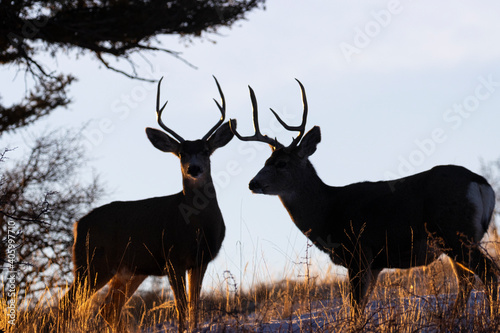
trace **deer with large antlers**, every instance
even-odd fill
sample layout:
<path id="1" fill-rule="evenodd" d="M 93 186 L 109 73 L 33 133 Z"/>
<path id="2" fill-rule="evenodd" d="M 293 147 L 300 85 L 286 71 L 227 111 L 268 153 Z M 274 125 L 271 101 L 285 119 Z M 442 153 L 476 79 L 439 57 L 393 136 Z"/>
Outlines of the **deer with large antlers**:
<path id="1" fill-rule="evenodd" d="M 225 146 L 234 137 L 227 123 L 224 123 L 226 108 L 225 100 L 220 86 L 214 76 L 222 101 L 222 105 L 215 101 L 221 113 L 221 119 L 200 140 L 190 141 L 183 138 L 164 124 L 160 118 L 167 102 L 160 109 L 160 91 L 161 79 L 158 84 L 157 101 L 157 118 L 159 125 L 168 133 L 152 128 L 146 128 L 146 133 L 153 146 L 162 151 L 172 153 L 180 158 L 183 183 L 183 190 L 177 194 L 137 201 L 114 202 L 95 209 L 75 224 L 75 239 L 73 249 L 74 281 L 62 302 L 72 304 L 79 288 L 90 288 L 89 296 L 107 284 L 110 288 L 100 312 L 108 323 L 117 324 L 122 306 L 148 275 L 159 276 L 167 275 L 174 295 L 178 315 L 179 331 L 183 331 L 187 315 L 189 313 L 189 322 L 196 326 L 197 320 L 197 305 L 203 278 L 208 264 L 218 254 L 225 235 L 225 225 L 218 204 L 210 168 L 210 155 L 218 148 Z M 189 288 L 186 296 L 186 281 Z"/>
<path id="2" fill-rule="evenodd" d="M 231 130 L 240 140 L 265 142 L 271 146 L 273 152 L 265 165 L 249 183 L 251 192 L 278 196 L 298 228 L 320 249 L 328 254 L 333 262 L 347 268 L 350 282 L 351 311 L 353 315 L 362 313 L 380 272 L 383 268 L 407 268 L 429 264 L 443 253 L 449 256 L 459 284 L 459 291 L 455 305 L 459 309 L 465 307 L 476 273 L 484 283 L 490 300 L 497 301 L 497 280 L 498 268 L 490 258 L 480 250 L 480 241 L 488 230 L 495 203 L 494 191 L 484 178 L 462 167 L 450 165 L 435 167 L 425 172 L 392 181 L 362 182 L 340 187 L 327 186 L 319 177 L 309 159 L 314 152 L 321 139 L 319 126 L 315 126 L 305 134 L 308 109 L 306 95 L 303 85 L 297 80 L 300 86 L 304 108 L 302 122 L 299 126 L 289 126 L 271 109 L 277 119 L 287 130 L 300 132 L 288 147 L 261 133 L 259 128 L 257 103 L 254 92 L 249 86 L 255 132 L 253 136 L 243 137 L 236 130 L 236 120 L 230 119 Z"/>

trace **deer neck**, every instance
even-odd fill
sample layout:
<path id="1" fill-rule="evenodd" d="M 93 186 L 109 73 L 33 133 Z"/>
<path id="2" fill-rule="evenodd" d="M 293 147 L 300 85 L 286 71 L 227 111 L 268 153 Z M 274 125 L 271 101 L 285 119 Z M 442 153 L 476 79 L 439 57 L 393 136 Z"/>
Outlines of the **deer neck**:
<path id="1" fill-rule="evenodd" d="M 217 204 L 215 187 L 212 180 L 211 176 L 209 175 L 199 179 L 195 179 L 188 177 L 183 178 L 183 193 L 186 203 L 192 205 L 193 207 L 202 206 L 207 206 L 214 203 Z"/>
<path id="2" fill-rule="evenodd" d="M 290 215 L 295 224 L 299 227 L 303 233 L 307 233 L 311 229 L 317 224 L 320 225 L 324 219 L 325 211 L 324 207 L 328 205 L 329 190 L 330 186 L 326 185 L 319 177 L 311 164 L 309 164 L 306 172 L 304 172 L 302 177 L 295 182 L 292 190 L 284 194 L 279 195 L 280 199 Z"/>

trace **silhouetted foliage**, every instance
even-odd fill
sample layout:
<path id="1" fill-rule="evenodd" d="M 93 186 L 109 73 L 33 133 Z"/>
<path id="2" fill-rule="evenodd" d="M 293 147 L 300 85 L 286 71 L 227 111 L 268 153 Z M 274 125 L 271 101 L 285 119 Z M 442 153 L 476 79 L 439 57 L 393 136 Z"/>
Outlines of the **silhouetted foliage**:
<path id="1" fill-rule="evenodd" d="M 35 292 L 39 288 L 54 287 L 65 284 L 64 277 L 71 273 L 71 257 L 72 233 L 74 221 L 89 210 L 91 206 L 103 193 L 102 187 L 96 178 L 82 180 L 81 175 L 85 165 L 84 152 L 79 135 L 66 131 L 48 133 L 34 140 L 25 157 L 15 162 L 8 160 L 2 162 L 2 178 L 0 182 L 0 227 L 3 249 L 0 258 L 3 267 L 13 265 L 17 272 L 16 282 L 20 289 L 21 297 L 26 291 L 26 286 L 30 287 L 29 292 Z M 14 239 L 15 253 L 15 260 L 6 260 L 5 253 L 7 238 Z M 6 156 L 14 153 L 10 152 Z"/>
<path id="2" fill-rule="evenodd" d="M 129 58 L 134 53 L 146 51 L 163 51 L 178 57 L 180 53 L 158 47 L 159 43 L 153 41 L 153 37 L 164 34 L 176 34 L 181 36 L 198 37 L 204 32 L 215 32 L 220 26 L 231 26 L 235 21 L 243 18 L 245 13 L 266 0 L 217 0 L 213 1 L 185 0 L 166 1 L 160 0 L 65 0 L 58 1 L 20 0 L 18 1 L 0 1 L 0 64 L 12 64 L 31 75 L 35 81 L 35 88 L 29 93 L 25 100 L 9 107 L 0 106 L 0 134 L 31 123 L 59 106 L 66 106 L 70 101 L 66 92 L 67 87 L 75 79 L 71 75 L 55 74 L 35 58 L 44 52 L 54 57 L 58 51 L 76 50 L 81 53 L 91 53 L 108 68 L 122 73 L 133 78 L 138 78 L 135 72 L 135 65 Z M 105 56 L 111 56 L 128 60 L 132 66 L 132 73 L 127 73 L 113 67 Z"/>

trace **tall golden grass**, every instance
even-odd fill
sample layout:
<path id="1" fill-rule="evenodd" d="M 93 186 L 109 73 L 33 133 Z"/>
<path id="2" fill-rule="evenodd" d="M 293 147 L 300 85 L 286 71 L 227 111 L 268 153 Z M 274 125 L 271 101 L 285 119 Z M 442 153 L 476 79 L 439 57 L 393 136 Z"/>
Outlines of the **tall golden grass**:
<path id="1" fill-rule="evenodd" d="M 348 282 L 329 272 L 310 272 L 301 278 L 289 277 L 282 280 L 261 283 L 246 291 L 239 290 L 231 274 L 226 279 L 224 285 L 203 294 L 201 299 L 200 324 L 206 330 L 222 332 L 258 331 L 264 329 L 281 332 L 417 332 L 459 332 L 463 331 L 486 332 L 500 331 L 500 314 L 497 310 L 492 314 L 484 296 L 482 284 L 477 280 L 466 310 L 455 311 L 453 305 L 457 290 L 457 283 L 448 259 L 444 257 L 426 268 L 384 271 L 380 276 L 364 314 L 355 321 L 349 315 Z M 65 304 L 61 310 L 56 305 L 63 292 L 47 290 L 36 299 L 24 300 L 17 308 L 15 325 L 8 324 L 8 310 L 6 294 L 0 300 L 0 329 L 9 332 L 176 332 L 176 313 L 172 294 L 169 287 L 136 292 L 123 309 L 119 327 L 112 327 L 103 320 L 98 311 L 103 291 L 88 301 L 76 304 L 77 309 L 69 319 L 64 316 Z M 78 299 L 87 299 L 81 290 Z M 494 239 L 489 244 L 499 244 Z M 498 299 L 495 308 L 499 309 Z"/>

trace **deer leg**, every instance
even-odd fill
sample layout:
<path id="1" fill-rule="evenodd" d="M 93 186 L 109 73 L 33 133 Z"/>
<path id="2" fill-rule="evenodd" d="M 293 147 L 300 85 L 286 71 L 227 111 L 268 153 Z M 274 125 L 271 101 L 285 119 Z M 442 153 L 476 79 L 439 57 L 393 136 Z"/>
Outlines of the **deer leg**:
<path id="1" fill-rule="evenodd" d="M 186 271 L 183 269 L 174 269 L 172 266 L 168 271 L 168 276 L 169 280 L 174 296 L 175 303 L 178 317 L 178 331 L 183 333 L 187 310 L 188 308 L 187 303 L 186 290 L 185 275 Z"/>
<path id="2" fill-rule="evenodd" d="M 381 270 L 373 270 L 369 267 L 362 269 L 349 269 L 350 286 L 351 302 L 351 316 L 354 318 L 358 317 L 363 314 L 365 308 L 367 304 L 369 295 L 373 291 L 376 281 Z"/>
<path id="3" fill-rule="evenodd" d="M 457 298 L 454 307 L 456 311 L 461 311 L 465 309 L 474 283 L 474 273 L 467 268 L 461 264 L 451 259 L 450 261 L 455 274 L 457 278 L 458 285 L 458 289 Z"/>
<path id="4" fill-rule="evenodd" d="M 490 306 L 491 313 L 495 313 L 498 301 L 498 278 L 497 274 L 500 273 L 497 266 L 491 259 L 488 255 L 483 253 L 476 247 L 472 247 L 470 250 L 470 266 L 472 270 L 476 272 L 476 273 L 482 281 L 485 287 L 485 294 L 489 302 Z"/>
<path id="5" fill-rule="evenodd" d="M 123 269 L 118 272 L 113 278 L 109 284 L 109 290 L 106 296 L 103 304 L 100 309 L 101 314 L 108 324 L 115 325 L 119 322 L 121 310 L 124 305 L 130 297 L 137 289 L 147 276 L 145 275 L 134 275 L 127 270 Z"/>
<path id="6" fill-rule="evenodd" d="M 356 318 L 363 313 L 363 308 L 361 308 L 362 286 L 362 281 L 361 272 L 353 269 L 349 269 L 350 294 L 351 312 L 351 318 Z"/>
<path id="7" fill-rule="evenodd" d="M 491 260 L 489 256 L 481 251 L 478 246 L 473 244 L 471 245 L 461 246 L 454 249 L 454 253 L 459 253 L 459 255 L 456 259 L 460 272 L 460 270 L 469 272 L 469 274 L 476 274 L 482 281 L 485 287 L 485 296 L 489 303 L 492 314 L 496 311 L 495 307 L 497 306 L 498 300 L 498 278 L 496 274 L 500 273 L 497 265 Z M 472 288 L 472 277 L 471 280 L 470 288 Z"/>
<path id="8" fill-rule="evenodd" d="M 365 290 L 363 291 L 364 297 L 363 295 L 364 302 L 364 306 L 366 306 L 366 304 L 376 285 L 377 280 L 379 275 L 381 271 L 381 269 L 369 269 L 366 275 L 365 284 Z"/>
<path id="9" fill-rule="evenodd" d="M 74 273 L 75 277 L 73 282 L 64 296 L 59 302 L 59 308 L 68 310 L 74 306 L 76 301 L 82 304 L 98 290 L 105 286 L 113 276 L 108 270 L 97 273 L 90 273 L 87 267 L 78 267 Z"/>
<path id="10" fill-rule="evenodd" d="M 200 267 L 196 267 L 188 270 L 188 275 L 189 297 L 189 320 L 191 328 L 197 328 L 198 320 L 199 297 L 202 285 L 203 278 L 206 271 L 207 265 L 205 264 Z"/>
<path id="11" fill-rule="evenodd" d="M 363 248 L 361 244 L 357 244 L 352 260 L 348 266 L 348 271 L 350 280 L 351 302 L 351 317 L 357 318 L 363 314 L 369 295 L 373 289 L 378 276 L 381 270 L 380 269 L 372 270 L 371 266 L 373 259 L 372 251 L 368 248 Z"/>

